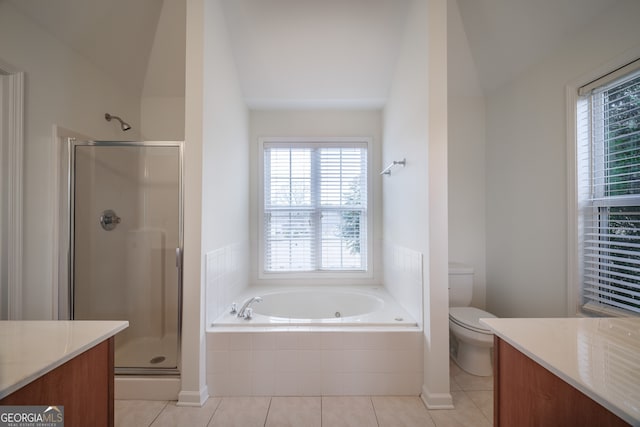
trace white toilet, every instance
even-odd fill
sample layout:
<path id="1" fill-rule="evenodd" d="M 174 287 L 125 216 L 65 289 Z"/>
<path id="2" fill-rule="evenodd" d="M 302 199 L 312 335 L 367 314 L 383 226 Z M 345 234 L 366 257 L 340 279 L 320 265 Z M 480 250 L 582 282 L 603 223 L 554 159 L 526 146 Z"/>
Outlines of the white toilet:
<path id="1" fill-rule="evenodd" d="M 491 350 L 493 346 L 493 334 L 488 328 L 479 322 L 479 318 L 496 318 L 491 313 L 469 306 L 472 300 L 473 286 L 473 269 L 467 265 L 450 262 L 449 267 L 449 315 L 450 337 L 450 353 L 452 358 L 460 368 L 471 374 L 481 376 L 492 376 L 492 361 Z"/>

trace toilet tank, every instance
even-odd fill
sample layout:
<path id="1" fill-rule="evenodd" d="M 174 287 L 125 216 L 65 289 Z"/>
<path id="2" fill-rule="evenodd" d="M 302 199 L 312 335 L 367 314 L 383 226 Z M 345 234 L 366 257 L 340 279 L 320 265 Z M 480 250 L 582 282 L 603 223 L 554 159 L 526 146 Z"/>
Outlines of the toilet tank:
<path id="1" fill-rule="evenodd" d="M 456 262 L 449 262 L 449 307 L 465 307 L 470 305 L 473 294 L 473 277 L 474 271 L 472 267 L 468 265 Z"/>

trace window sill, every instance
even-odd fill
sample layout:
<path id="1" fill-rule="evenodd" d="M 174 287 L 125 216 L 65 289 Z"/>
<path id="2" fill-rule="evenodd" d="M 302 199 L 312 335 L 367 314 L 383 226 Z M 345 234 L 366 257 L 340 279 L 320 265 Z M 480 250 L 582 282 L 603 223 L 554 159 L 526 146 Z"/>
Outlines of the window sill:
<path id="1" fill-rule="evenodd" d="M 291 280 L 307 280 L 311 279 L 330 280 L 370 279 L 374 276 L 372 271 L 325 271 L 303 272 L 264 272 L 264 271 L 259 274 L 259 279 L 266 280 L 272 279 Z"/>
<path id="2" fill-rule="evenodd" d="M 586 317 L 635 317 L 639 316 L 638 314 L 633 312 L 597 304 L 590 302 L 582 306 L 579 315 Z"/>

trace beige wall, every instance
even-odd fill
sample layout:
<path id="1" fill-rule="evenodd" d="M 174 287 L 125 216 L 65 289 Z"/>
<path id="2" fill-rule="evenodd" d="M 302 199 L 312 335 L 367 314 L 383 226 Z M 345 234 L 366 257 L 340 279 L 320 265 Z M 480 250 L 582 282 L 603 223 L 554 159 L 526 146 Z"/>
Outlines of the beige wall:
<path id="1" fill-rule="evenodd" d="M 204 287 L 202 283 L 201 265 L 202 175 L 203 119 L 202 107 L 203 103 L 205 29 L 205 0 L 192 0 L 187 2 L 186 19 L 187 31 L 186 35 L 185 108 L 184 197 L 184 240 L 182 337 L 181 376 L 181 390 L 178 398 L 180 404 L 201 406 L 208 396 L 203 370 L 199 369 L 205 364 L 204 327 Z"/>
<path id="2" fill-rule="evenodd" d="M 269 111 L 251 111 L 250 121 L 251 175 L 250 181 L 251 191 L 251 215 L 250 225 L 251 247 L 251 283 L 267 283 L 268 279 L 258 280 L 258 223 L 259 219 L 258 192 L 258 175 L 259 137 L 372 137 L 370 172 L 371 174 L 373 218 L 373 250 L 370 267 L 373 271 L 373 277 L 369 279 L 347 280 L 350 284 L 382 283 L 381 243 L 381 209 L 382 205 L 380 167 L 380 156 L 382 141 L 382 129 L 381 112 L 377 110 L 273 110 Z M 312 283 L 314 280 L 305 279 L 305 283 Z M 326 280 L 316 280 L 320 283 L 326 283 Z M 282 278 L 276 280 L 282 283 Z"/>
<path id="3" fill-rule="evenodd" d="M 148 86 L 145 97 L 133 94 L 114 81 L 111 77 L 25 16 L 9 2 L 0 2 L 0 61 L 26 74 L 25 87 L 24 195 L 23 294 L 23 317 L 31 319 L 49 319 L 57 316 L 57 292 L 56 285 L 58 257 L 55 230 L 59 227 L 55 222 L 58 199 L 57 176 L 58 170 L 57 157 L 60 150 L 56 146 L 54 125 L 94 139 L 109 140 L 135 140 L 148 136 L 160 140 L 181 140 L 184 136 L 184 80 L 172 83 L 173 92 L 151 95 L 161 79 L 156 76 L 162 67 L 153 66 L 152 60 L 147 74 Z M 183 56 L 167 58 L 167 49 L 161 49 L 170 28 L 185 27 L 171 11 L 185 9 L 182 0 L 165 1 L 163 12 L 164 21 L 158 25 L 155 61 L 166 61 L 183 73 L 184 56 L 184 42 L 179 48 Z M 104 112 L 109 112 L 120 116 L 132 125 L 133 129 L 124 134 L 115 123 L 105 122 Z"/>
<path id="4" fill-rule="evenodd" d="M 205 372 L 206 346 L 205 337 L 206 303 L 204 254 L 235 243 L 248 241 L 248 226 L 249 158 L 247 138 L 248 124 L 248 113 L 241 96 L 234 62 L 230 50 L 220 0 L 193 0 L 187 2 L 186 26 L 187 30 L 185 113 L 185 251 L 183 307 L 182 382 L 178 405 L 201 405 L 208 397 Z"/>
<path id="5" fill-rule="evenodd" d="M 448 181 L 449 261 L 462 262 L 474 267 L 474 284 L 472 306 L 485 308 L 486 284 L 486 267 L 485 162 L 485 109 L 484 98 L 456 1 L 449 0 L 447 36 L 448 68 Z"/>
<path id="6" fill-rule="evenodd" d="M 554 52 L 506 84 L 486 96 L 486 134 L 487 274 L 487 309 L 500 317 L 542 317 L 563 316 L 567 314 L 567 232 L 567 132 L 565 88 L 568 83 L 639 47 L 640 33 L 637 18 L 640 14 L 640 2 L 623 1 L 598 18 L 598 22 L 567 40 L 559 42 Z"/>
<path id="7" fill-rule="evenodd" d="M 141 96 L 141 130 L 142 138 L 149 140 L 184 140 L 184 112 L 185 70 L 186 4 L 185 0 L 164 0 L 150 53 Z"/>
<path id="8" fill-rule="evenodd" d="M 425 359 L 423 398 L 429 407 L 450 407 L 452 403 L 449 391 L 448 364 L 448 304 L 447 271 L 448 250 L 447 239 L 447 160 L 446 28 L 446 0 L 414 0 L 411 4 L 403 41 L 388 101 L 384 111 L 384 141 L 382 155 L 382 164 L 406 158 L 408 166 L 399 169 L 383 182 L 383 224 L 385 247 L 400 247 L 421 253 L 423 257 L 423 294 Z"/>
<path id="9" fill-rule="evenodd" d="M 220 1 L 216 0 L 206 4 L 210 9 L 206 26 L 203 125 L 202 180 L 202 253 L 205 262 L 202 268 L 205 285 L 206 311 L 211 319 L 217 317 L 248 284 L 249 238 L 249 182 L 250 172 L 249 163 L 248 118 L 249 114 L 241 92 L 238 74 L 228 38 L 227 24 L 224 18 Z"/>
<path id="10" fill-rule="evenodd" d="M 57 262 L 57 247 L 54 242 L 54 232 L 58 225 L 54 223 L 57 200 L 57 169 L 54 124 L 99 139 L 125 139 L 118 126 L 105 121 L 104 112 L 111 112 L 122 116 L 135 128 L 126 134 L 126 139 L 136 139 L 140 121 L 140 102 L 137 96 L 130 95 L 107 75 L 16 10 L 12 2 L 0 2 L 0 60 L 25 73 L 25 110 L 24 173 L 23 298 L 22 314 L 25 319 L 51 319 L 57 315 L 57 290 L 54 285 L 54 273 Z"/>

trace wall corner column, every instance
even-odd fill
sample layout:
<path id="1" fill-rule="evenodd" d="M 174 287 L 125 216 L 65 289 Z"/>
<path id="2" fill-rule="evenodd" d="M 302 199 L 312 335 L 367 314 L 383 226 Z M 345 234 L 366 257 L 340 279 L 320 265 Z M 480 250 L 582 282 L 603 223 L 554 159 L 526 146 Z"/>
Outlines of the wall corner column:
<path id="1" fill-rule="evenodd" d="M 424 381 L 422 398 L 430 409 L 452 408 L 453 404 L 449 383 L 449 340 L 448 313 L 448 213 L 447 148 L 448 131 L 447 101 L 447 0 L 427 0 L 428 50 L 428 133 L 428 252 L 426 258 L 424 300 L 425 322 Z"/>
<path id="2" fill-rule="evenodd" d="M 204 311 L 204 283 L 201 270 L 202 257 L 201 242 L 202 200 L 203 109 L 204 61 L 205 0 L 186 0 L 186 61 L 184 175 L 184 247 L 182 315 L 181 388 L 178 398 L 178 406 L 202 406 L 208 397 L 206 381 L 206 348 Z"/>

